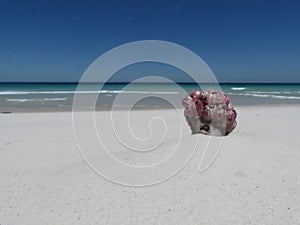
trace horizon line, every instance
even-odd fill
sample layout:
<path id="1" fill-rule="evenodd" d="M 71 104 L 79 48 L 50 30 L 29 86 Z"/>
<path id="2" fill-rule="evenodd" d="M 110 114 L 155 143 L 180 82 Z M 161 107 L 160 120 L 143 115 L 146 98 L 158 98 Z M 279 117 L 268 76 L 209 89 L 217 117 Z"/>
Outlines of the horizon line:
<path id="1" fill-rule="evenodd" d="M 5 82 L 1 82 L 0 80 L 0 84 L 79 84 L 80 82 L 60 82 L 48 81 L 36 81 L 30 82 L 24 81 L 10 82 L 12 81 Z M 267 81 L 263 82 L 259 82 L 249 81 L 247 82 L 229 81 L 217 82 L 219 84 L 296 84 L 300 84 L 300 82 L 269 82 Z M 121 82 L 82 82 L 82 84 L 126 84 L 133 83 L 131 82 L 129 82 L 123 81 Z M 160 84 L 171 84 L 168 82 L 133 82 L 134 83 L 138 83 L 143 84 L 147 83 Z M 173 83 L 182 84 L 199 84 L 196 82 L 175 82 Z M 213 82 L 203 82 L 203 84 L 216 84 Z"/>

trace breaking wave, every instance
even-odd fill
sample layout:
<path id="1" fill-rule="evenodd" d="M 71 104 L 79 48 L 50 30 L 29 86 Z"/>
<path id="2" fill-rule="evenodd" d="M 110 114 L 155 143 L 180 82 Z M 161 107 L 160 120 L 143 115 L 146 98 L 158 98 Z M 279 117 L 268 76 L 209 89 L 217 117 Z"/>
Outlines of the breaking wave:
<path id="1" fill-rule="evenodd" d="M 20 95 L 39 94 L 74 94 L 78 93 L 85 94 L 95 94 L 99 93 L 117 94 L 121 93 L 130 94 L 153 94 L 177 94 L 180 92 L 163 92 L 157 91 L 159 92 L 139 91 L 132 91 L 114 90 L 103 90 L 99 91 L 0 91 L 0 95 Z"/>
<path id="2" fill-rule="evenodd" d="M 43 101 L 64 101 L 68 99 L 66 98 L 40 98 L 24 99 L 9 99 L 9 98 L 5 100 L 8 102 L 28 102 Z"/>
<path id="3" fill-rule="evenodd" d="M 245 90 L 247 88 L 245 87 L 231 87 L 231 90 Z"/>

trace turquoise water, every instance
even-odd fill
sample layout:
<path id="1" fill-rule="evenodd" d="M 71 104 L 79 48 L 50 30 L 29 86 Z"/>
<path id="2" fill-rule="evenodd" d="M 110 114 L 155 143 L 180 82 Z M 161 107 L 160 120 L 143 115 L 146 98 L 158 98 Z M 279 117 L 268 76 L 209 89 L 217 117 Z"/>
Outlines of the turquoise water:
<path id="1" fill-rule="evenodd" d="M 0 84 L 0 112 L 11 111 L 67 111 L 72 109 L 73 99 L 76 92 L 77 84 L 63 84 L 43 83 L 41 84 L 20 83 L 16 84 Z M 174 84 L 138 84 L 136 83 L 128 85 L 122 83 L 115 84 L 105 84 L 100 90 L 100 84 L 84 84 L 80 94 L 86 95 L 93 94 L 99 94 L 96 108 L 100 110 L 109 109 L 118 95 L 126 95 L 125 102 L 121 102 L 120 107 L 125 106 L 129 104 L 126 99 L 142 94 L 151 96 L 139 101 L 136 105 L 137 108 L 166 107 L 171 107 L 170 104 L 163 99 L 167 97 L 172 99 L 177 103 L 176 107 L 181 107 L 181 99 L 189 92 L 195 89 L 201 89 L 197 84 L 178 84 L 180 88 Z M 229 95 L 234 105 L 280 104 L 300 104 L 300 84 L 221 84 L 220 86 L 223 91 Z M 201 85 L 202 89 L 207 89 L 209 85 Z"/>

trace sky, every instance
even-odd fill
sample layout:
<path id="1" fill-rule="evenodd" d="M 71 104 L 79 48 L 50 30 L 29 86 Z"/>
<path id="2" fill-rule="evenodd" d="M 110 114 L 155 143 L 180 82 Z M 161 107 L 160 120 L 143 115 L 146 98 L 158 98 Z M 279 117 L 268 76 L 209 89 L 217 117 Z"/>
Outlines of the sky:
<path id="1" fill-rule="evenodd" d="M 77 82 L 91 63 L 101 55 L 115 47 L 130 42 L 144 40 L 161 40 L 175 43 L 184 46 L 197 54 L 204 60 L 214 73 L 220 82 L 300 82 L 300 1 L 195 1 L 140 0 L 66 1 L 57 0 L 51 1 L 18 1 L 1 0 L 0 5 L 0 82 Z M 152 70 L 146 66 L 145 70 Z"/>

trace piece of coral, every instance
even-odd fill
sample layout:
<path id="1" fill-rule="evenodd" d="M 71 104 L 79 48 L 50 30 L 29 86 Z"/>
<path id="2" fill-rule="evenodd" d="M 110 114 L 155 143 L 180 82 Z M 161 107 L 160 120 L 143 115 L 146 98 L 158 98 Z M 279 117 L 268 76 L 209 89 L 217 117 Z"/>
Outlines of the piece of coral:
<path id="1" fill-rule="evenodd" d="M 237 124 L 236 120 L 237 116 L 237 113 L 230 101 L 229 97 L 221 91 L 219 90 L 216 91 L 211 89 L 211 90 L 202 91 L 196 90 L 193 91 L 181 101 L 185 109 L 184 114 L 187 122 L 193 134 L 197 134 L 198 133 L 215 136 L 225 136 L 233 131 Z"/>

